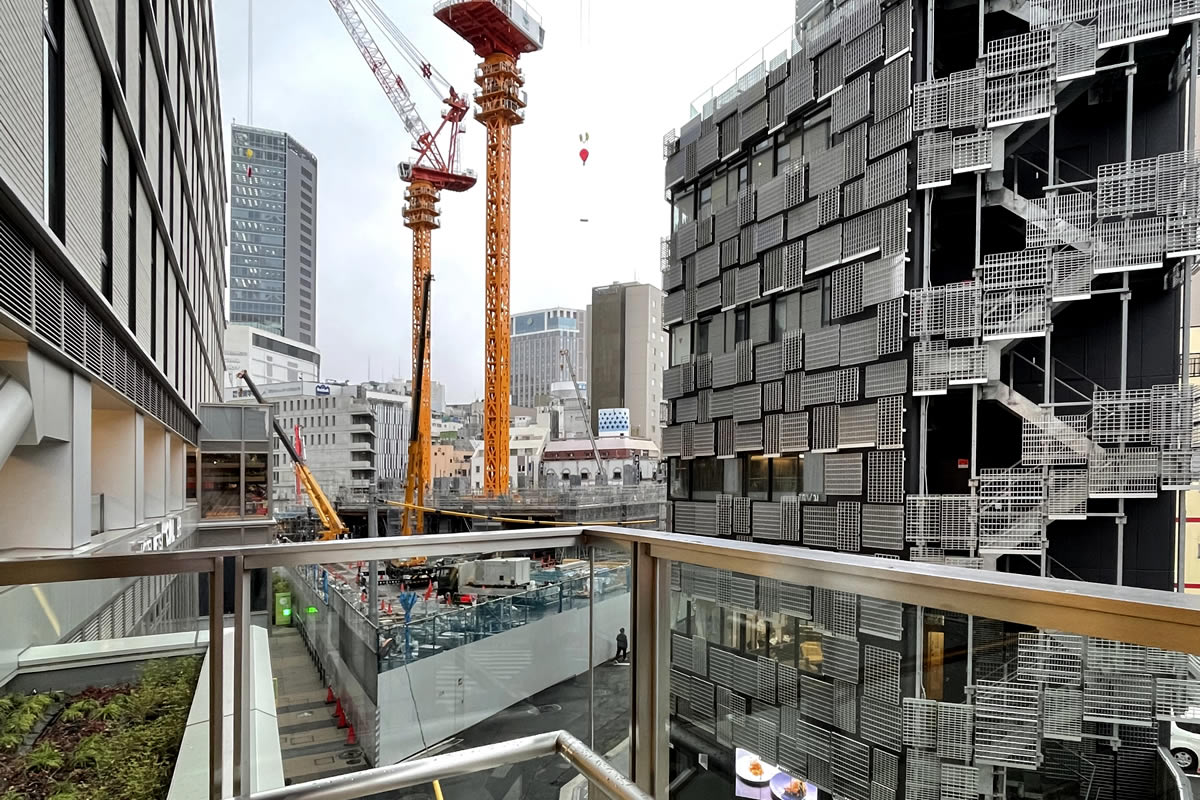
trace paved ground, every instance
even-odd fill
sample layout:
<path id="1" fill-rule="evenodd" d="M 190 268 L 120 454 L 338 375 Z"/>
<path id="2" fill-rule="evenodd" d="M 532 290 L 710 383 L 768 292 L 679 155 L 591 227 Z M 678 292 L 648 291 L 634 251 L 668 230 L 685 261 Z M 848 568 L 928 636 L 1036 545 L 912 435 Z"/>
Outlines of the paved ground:
<path id="1" fill-rule="evenodd" d="M 269 629 L 272 671 L 278 687 L 286 687 L 287 693 L 277 695 L 276 702 L 285 780 L 291 784 L 364 769 L 366 765 L 360 749 L 346 746 L 346 731 L 338 728 L 331 714 L 331 707 L 325 704 L 326 690 L 299 634 L 294 628 L 273 626 Z"/>
<path id="2" fill-rule="evenodd" d="M 588 680 L 585 674 L 550 688 L 460 733 L 456 745 L 445 753 L 553 730 L 564 729 L 588 742 Z M 557 756 L 499 768 L 489 772 L 445 781 L 442 785 L 444 800 L 558 800 L 561 788 L 577 774 L 563 759 Z M 600 753 L 610 752 L 629 736 L 630 690 L 631 667 L 610 662 L 596 669 L 595 705 L 597 714 L 595 748 Z M 432 786 L 426 786 L 371 796 L 376 800 L 433 800 Z"/>

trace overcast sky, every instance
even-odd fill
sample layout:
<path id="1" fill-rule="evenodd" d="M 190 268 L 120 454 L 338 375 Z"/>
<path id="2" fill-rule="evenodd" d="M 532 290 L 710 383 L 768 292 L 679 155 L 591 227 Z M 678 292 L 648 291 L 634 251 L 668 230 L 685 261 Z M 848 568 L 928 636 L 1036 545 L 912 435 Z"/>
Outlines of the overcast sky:
<path id="1" fill-rule="evenodd" d="M 556 306 L 585 308 L 592 286 L 634 279 L 659 285 L 658 242 L 669 226 L 669 209 L 663 198 L 662 135 L 686 122 L 691 101 L 786 29 L 794 15 L 793 0 L 543 0 L 535 6 L 546 28 L 545 50 L 521 57 L 529 101 L 526 123 L 514 129 L 511 298 L 513 312 Z M 317 335 L 326 379 L 364 380 L 379 379 L 410 376 L 411 235 L 402 224 L 403 189 L 395 165 L 411 155 L 409 136 L 326 0 L 254 0 L 253 124 L 287 131 L 319 159 Z M 433 233 L 432 376 L 446 385 L 448 402 L 463 402 L 482 395 L 485 135 L 481 125 L 468 118 L 463 164 L 479 173 L 479 185 L 465 194 L 443 193 L 441 229 Z M 432 0 L 376 0 L 457 89 L 470 91 L 477 58 L 468 46 L 431 15 Z M 247 0 L 216 0 L 216 16 L 221 96 L 228 149 L 230 121 L 247 122 Z M 409 84 L 422 115 L 431 128 L 439 118 L 440 102 L 389 50 L 390 63 Z M 579 133 L 590 134 L 587 167 L 579 165 Z"/>

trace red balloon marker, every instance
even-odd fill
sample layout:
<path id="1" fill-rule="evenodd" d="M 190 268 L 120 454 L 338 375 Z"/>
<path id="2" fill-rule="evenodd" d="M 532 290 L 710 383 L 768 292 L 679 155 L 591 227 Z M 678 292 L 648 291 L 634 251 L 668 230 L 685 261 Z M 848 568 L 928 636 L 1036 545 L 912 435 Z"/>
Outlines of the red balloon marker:
<path id="1" fill-rule="evenodd" d="M 583 148 L 579 151 L 579 155 L 582 161 L 583 165 L 586 165 L 587 160 L 589 156 L 589 152 L 587 148 Z"/>

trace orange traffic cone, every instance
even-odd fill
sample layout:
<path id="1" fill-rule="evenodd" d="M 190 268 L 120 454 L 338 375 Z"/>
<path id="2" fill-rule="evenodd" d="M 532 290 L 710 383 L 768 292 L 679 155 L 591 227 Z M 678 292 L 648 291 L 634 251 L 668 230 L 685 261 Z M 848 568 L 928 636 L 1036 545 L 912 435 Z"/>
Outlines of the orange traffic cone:
<path id="1" fill-rule="evenodd" d="M 338 717 L 345 716 L 340 702 L 340 697 L 336 701 L 336 706 L 332 716 Z"/>
<path id="2" fill-rule="evenodd" d="M 326 704 L 330 704 L 335 702 L 335 698 L 332 686 L 327 688 L 327 694 L 325 702 Z"/>
<path id="3" fill-rule="evenodd" d="M 345 715 L 344 711 L 339 710 L 337 728 L 342 729 L 347 728 L 349 723 Z"/>
<path id="4" fill-rule="evenodd" d="M 357 741 L 354 726 L 349 726 L 346 742 L 346 745 L 356 745 Z"/>

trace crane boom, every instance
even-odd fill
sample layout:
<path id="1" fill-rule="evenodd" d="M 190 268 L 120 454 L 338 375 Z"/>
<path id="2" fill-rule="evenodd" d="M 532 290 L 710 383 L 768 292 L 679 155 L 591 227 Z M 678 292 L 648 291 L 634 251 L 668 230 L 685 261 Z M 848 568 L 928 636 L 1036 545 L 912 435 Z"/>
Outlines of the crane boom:
<path id="1" fill-rule="evenodd" d="M 607 475 L 590 423 L 590 414 L 585 405 L 576 376 L 572 361 L 568 349 L 562 349 L 559 354 L 565 359 L 573 386 L 589 439 L 598 471 L 598 476 L 596 484 L 605 483 Z"/>
<path id="2" fill-rule="evenodd" d="M 272 419 L 274 431 L 292 459 L 296 473 L 309 497 L 324 528 L 322 539 L 329 540 L 350 532 L 344 523 L 288 437 L 277 418 L 272 414 Z M 246 384 L 257 402 L 263 405 L 268 405 L 255 383 L 246 371 L 240 371 L 238 375 Z"/>
<path id="3" fill-rule="evenodd" d="M 425 152 L 433 142 L 433 136 L 419 114 L 408 90 L 403 81 L 392 69 L 351 0 L 329 0 L 332 6 L 386 95 L 414 140 L 414 149 Z M 443 170 L 446 164 L 442 163 L 437 166 Z"/>

